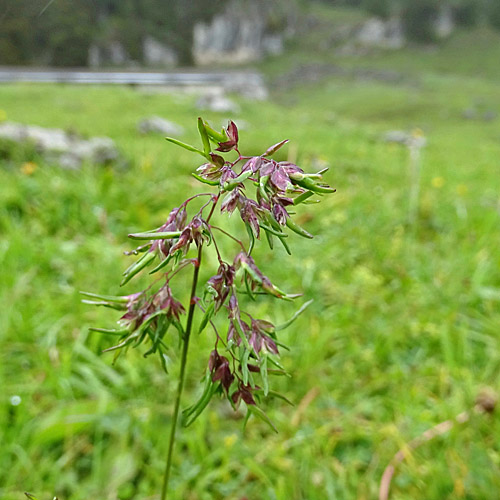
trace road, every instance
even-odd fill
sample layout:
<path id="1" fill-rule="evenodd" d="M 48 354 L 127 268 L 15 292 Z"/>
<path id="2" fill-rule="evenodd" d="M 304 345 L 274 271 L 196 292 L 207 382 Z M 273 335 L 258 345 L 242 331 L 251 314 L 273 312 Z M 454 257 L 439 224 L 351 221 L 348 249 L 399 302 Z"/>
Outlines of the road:
<path id="1" fill-rule="evenodd" d="M 132 71 L 97 71 L 79 70 L 35 69 L 0 67 L 0 83 L 15 82 L 56 83 L 97 84 L 155 85 L 181 87 L 187 86 L 212 87 L 222 87 L 230 91 L 242 90 L 246 87 L 251 88 L 264 87 L 261 75 L 254 71 L 201 72 L 192 71 L 166 72 Z"/>

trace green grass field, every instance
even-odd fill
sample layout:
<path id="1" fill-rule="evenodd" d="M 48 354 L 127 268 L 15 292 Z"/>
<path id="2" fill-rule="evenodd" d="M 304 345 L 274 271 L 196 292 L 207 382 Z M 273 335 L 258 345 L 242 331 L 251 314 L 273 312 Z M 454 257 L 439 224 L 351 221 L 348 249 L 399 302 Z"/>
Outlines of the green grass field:
<path id="1" fill-rule="evenodd" d="M 269 275 L 287 291 L 299 291 L 315 303 L 282 336 L 291 349 L 281 358 L 292 377 L 276 379 L 273 385 L 296 404 L 293 408 L 275 399 L 264 406 L 280 432 L 276 435 L 261 421 L 251 420 L 243 432 L 241 414 L 233 414 L 227 403 L 215 399 L 194 426 L 180 433 L 173 473 L 174 499 L 191 500 L 338 500 L 377 498 L 381 474 L 397 450 L 427 429 L 473 407 L 478 391 L 487 386 L 500 392 L 500 121 L 463 120 L 462 111 L 474 105 L 500 113 L 500 72 L 482 43 L 474 47 L 472 34 L 451 40 L 456 67 L 448 63 L 449 45 L 439 54 L 411 48 L 388 56 L 392 69 L 411 72 L 412 80 L 398 85 L 344 78 L 330 78 L 272 95 L 271 101 L 255 103 L 236 97 L 243 110 L 232 119 L 245 121 L 241 148 L 255 154 L 285 137 L 292 141 L 285 152 L 306 168 L 332 167 L 324 178 L 339 191 L 318 205 L 302 207 L 298 220 L 317 237 L 311 242 L 291 236 L 292 257 L 278 249 L 271 256 L 262 242 L 255 253 Z M 112 367 L 112 355 L 99 353 L 111 343 L 88 330 L 88 326 L 111 326 L 117 315 L 80 304 L 79 290 L 117 294 L 121 273 L 129 263 L 127 233 L 157 227 L 189 191 L 200 189 L 188 174 L 198 166 L 197 159 L 156 136 L 140 137 L 134 128 L 138 120 L 153 113 L 172 119 L 188 129 L 183 141 L 196 141 L 196 96 L 150 94 L 131 88 L 17 84 L 0 86 L 0 106 L 8 120 L 76 130 L 87 135 L 112 136 L 129 162 L 128 168 L 86 166 L 80 171 L 66 171 L 34 158 L 35 165 L 27 168 L 23 156 L 0 160 L 0 499 L 23 499 L 23 490 L 36 494 L 40 500 L 158 499 L 179 358 L 174 341 L 170 352 L 172 377 L 166 377 L 157 363 L 132 351 Z M 472 413 L 470 420 L 415 450 L 396 471 L 391 499 L 496 499 L 500 490 L 500 416 Z M 409 149 L 380 140 L 385 131 L 396 129 L 423 132 L 428 142 L 421 155 L 421 185 L 417 218 L 409 224 Z M 197 396 L 212 341 L 207 332 L 192 342 L 185 406 Z M 259 313 L 280 323 L 294 312 L 293 304 L 261 303 Z M 228 116 L 208 112 L 204 117 L 220 125 Z M 140 280 L 127 285 L 126 291 L 140 290 Z M 358 64 L 333 59 L 332 64 Z M 460 61 L 461 46 L 468 60 Z"/>

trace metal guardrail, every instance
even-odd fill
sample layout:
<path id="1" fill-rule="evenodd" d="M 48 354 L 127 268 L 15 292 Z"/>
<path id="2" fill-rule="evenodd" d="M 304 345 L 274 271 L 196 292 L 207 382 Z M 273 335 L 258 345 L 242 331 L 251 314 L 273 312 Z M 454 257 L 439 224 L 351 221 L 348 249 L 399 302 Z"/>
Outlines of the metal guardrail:
<path id="1" fill-rule="evenodd" d="M 65 83 L 90 84 L 126 84 L 180 86 L 205 86 L 209 85 L 230 86 L 237 82 L 247 82 L 251 85 L 263 85 L 261 75 L 255 72 L 229 72 L 225 73 L 181 72 L 140 72 L 106 71 L 56 70 L 28 70 L 12 68 L 0 68 L 0 82 Z"/>

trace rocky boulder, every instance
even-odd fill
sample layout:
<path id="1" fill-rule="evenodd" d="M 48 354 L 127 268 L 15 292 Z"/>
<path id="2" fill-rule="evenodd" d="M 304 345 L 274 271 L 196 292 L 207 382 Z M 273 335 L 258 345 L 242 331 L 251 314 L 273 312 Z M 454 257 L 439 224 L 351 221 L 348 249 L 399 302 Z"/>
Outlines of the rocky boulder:
<path id="1" fill-rule="evenodd" d="M 198 100 L 196 104 L 197 108 L 203 111 L 205 110 L 222 113 L 237 113 L 241 110 L 238 104 L 237 104 L 222 93 L 218 92 L 212 92 L 201 96 Z"/>
<path id="2" fill-rule="evenodd" d="M 113 140 L 106 137 L 95 137 L 88 139 L 81 138 L 76 134 L 66 132 L 60 129 L 43 128 L 38 126 L 21 124 L 10 122 L 0 123 L 0 139 L 16 143 L 29 145 L 34 147 L 38 153 L 48 160 L 58 163 L 64 168 L 77 169 L 86 161 L 100 165 L 112 163 L 120 158 L 119 152 Z"/>
<path id="3" fill-rule="evenodd" d="M 391 49 L 398 49 L 403 47 L 405 43 L 405 38 L 401 21 L 397 18 L 393 18 L 386 21 L 378 18 L 372 18 L 364 23 L 359 29 L 356 35 L 356 42 L 363 46 L 384 48 Z"/>
<path id="4" fill-rule="evenodd" d="M 143 41 L 143 59 L 145 64 L 149 66 L 168 67 L 172 67 L 178 65 L 178 56 L 174 50 L 150 36 L 146 36 Z"/>
<path id="5" fill-rule="evenodd" d="M 137 130 L 142 134 L 160 134 L 170 136 L 179 136 L 184 133 L 184 129 L 179 125 L 173 122 L 167 120 L 158 116 L 153 116 L 146 118 L 142 119 L 137 125 Z"/>
<path id="6" fill-rule="evenodd" d="M 292 7 L 288 6 L 282 13 L 273 12 L 273 3 L 257 0 L 250 2 L 243 2 L 236 0 L 230 0 L 223 10 L 207 23 L 198 23 L 194 26 L 193 35 L 193 47 L 192 52 L 195 65 L 208 65 L 221 63 L 242 64 L 258 60 L 267 55 L 276 55 L 283 52 L 284 36 L 293 31 L 291 27 Z"/>
<path id="7" fill-rule="evenodd" d="M 94 44 L 91 45 L 88 52 L 88 66 L 92 68 L 97 68 L 105 66 L 129 66 L 134 64 L 122 43 L 116 40 L 111 40 L 106 43 L 98 45 Z"/>

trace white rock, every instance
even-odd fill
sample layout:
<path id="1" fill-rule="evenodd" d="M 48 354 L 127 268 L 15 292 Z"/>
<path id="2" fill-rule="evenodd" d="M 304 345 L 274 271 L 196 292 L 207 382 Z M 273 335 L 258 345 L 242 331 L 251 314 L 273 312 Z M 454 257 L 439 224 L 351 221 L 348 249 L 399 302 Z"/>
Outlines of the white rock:
<path id="1" fill-rule="evenodd" d="M 268 91 L 265 85 L 262 77 L 259 73 L 251 72 L 242 73 L 228 74 L 225 85 L 225 90 L 228 92 L 237 93 L 248 99 L 261 101 L 268 99 Z"/>
<path id="2" fill-rule="evenodd" d="M 356 40 L 360 45 L 368 47 L 376 47 L 398 49 L 404 46 L 405 41 L 402 24 L 400 19 L 394 18 L 384 21 L 378 18 L 372 18 L 363 24 L 357 33 Z"/>
<path id="3" fill-rule="evenodd" d="M 179 136 L 184 133 L 184 129 L 179 125 L 171 121 L 165 119 L 158 116 L 153 116 L 146 118 L 142 119 L 137 125 L 137 129 L 141 134 L 156 133 L 171 136 Z"/>
<path id="4" fill-rule="evenodd" d="M 106 137 L 95 137 L 88 139 L 82 139 L 74 134 L 70 134 L 60 129 L 53 129 L 8 122 L 0 124 L 0 137 L 19 143 L 27 142 L 33 144 L 40 154 L 51 161 L 58 162 L 62 167 L 73 169 L 79 168 L 84 160 L 99 164 L 105 164 L 119 159 L 119 153 L 113 140 Z"/>
<path id="5" fill-rule="evenodd" d="M 434 26 L 436 35 L 440 38 L 447 38 L 454 31 L 455 25 L 451 6 L 446 6 L 442 5 L 439 9 L 439 13 L 435 21 Z"/>
<path id="6" fill-rule="evenodd" d="M 408 133 L 404 131 L 396 130 L 392 130 L 394 131 L 389 131 L 384 134 L 383 139 L 384 142 L 392 143 L 407 144 L 411 137 L 411 134 Z"/>
<path id="7" fill-rule="evenodd" d="M 227 97 L 223 94 L 219 93 L 207 93 L 199 98 L 196 104 L 197 108 L 201 110 L 206 110 L 215 112 L 226 113 L 238 113 L 240 110 L 239 106 L 233 101 Z"/>
<path id="8" fill-rule="evenodd" d="M 425 147 L 427 144 L 427 139 L 420 133 L 411 133 L 403 131 L 397 130 L 386 132 L 382 138 L 384 142 L 401 144 L 410 148 L 419 149 Z"/>
<path id="9" fill-rule="evenodd" d="M 150 36 L 146 36 L 143 41 L 143 53 L 144 61 L 147 65 L 158 66 L 176 66 L 178 62 L 178 58 L 176 52 L 172 49 Z"/>
<path id="10" fill-rule="evenodd" d="M 209 23 L 196 23 L 193 30 L 193 47 L 192 52 L 194 60 L 197 65 L 207 65 L 220 63 L 239 64 L 256 61 L 268 54 L 274 55 L 282 53 L 284 33 L 291 23 L 288 15 L 284 20 L 283 33 L 270 32 L 268 25 L 273 15 L 272 2 L 242 2 L 234 0 L 227 3 L 223 11 L 213 17 Z"/>

